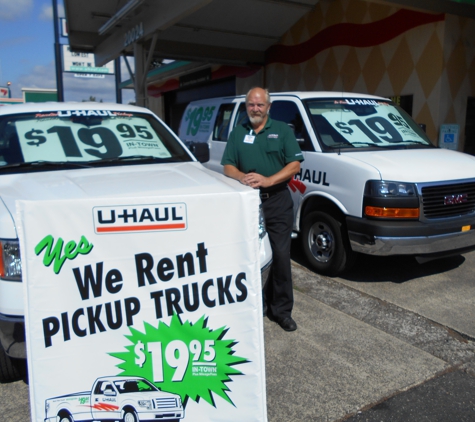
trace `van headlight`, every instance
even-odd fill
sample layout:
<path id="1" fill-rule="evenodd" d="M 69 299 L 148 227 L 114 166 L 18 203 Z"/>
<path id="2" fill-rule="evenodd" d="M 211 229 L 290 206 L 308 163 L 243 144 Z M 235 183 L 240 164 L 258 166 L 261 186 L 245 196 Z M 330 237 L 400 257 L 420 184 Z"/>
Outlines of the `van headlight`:
<path id="1" fill-rule="evenodd" d="M 417 196 L 416 192 L 416 188 L 413 183 L 409 183 L 393 181 L 380 181 L 374 180 L 372 181 L 368 181 L 366 185 L 365 194 L 369 196 L 384 197 L 394 197 L 398 196 L 403 197 L 413 197 Z"/>
<path id="2" fill-rule="evenodd" d="M 19 244 L 19 240 L 10 240 L 0 239 L 0 247 L 1 251 L 0 258 L 0 278 L 11 280 L 21 281 L 21 260 Z"/>
<path id="3" fill-rule="evenodd" d="M 262 240 L 266 234 L 267 233 L 266 229 L 265 222 L 264 214 L 262 208 L 262 204 L 260 204 L 259 207 L 259 221 L 258 225 L 259 235 L 259 240 Z"/>
<path id="4" fill-rule="evenodd" d="M 412 183 L 393 181 L 389 181 L 371 180 L 366 183 L 364 195 L 363 210 L 366 217 L 382 219 L 418 219 L 420 214 L 420 208 L 416 185 Z"/>

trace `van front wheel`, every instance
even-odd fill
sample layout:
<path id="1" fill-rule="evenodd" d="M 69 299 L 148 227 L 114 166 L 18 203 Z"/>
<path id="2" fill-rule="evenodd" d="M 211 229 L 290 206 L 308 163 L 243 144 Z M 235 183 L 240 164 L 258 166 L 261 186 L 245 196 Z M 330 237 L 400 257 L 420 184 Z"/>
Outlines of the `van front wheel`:
<path id="1" fill-rule="evenodd" d="M 353 261 L 354 255 L 349 244 L 346 233 L 343 232 L 342 223 L 326 213 L 317 211 L 308 214 L 304 219 L 302 227 L 302 245 L 306 256 L 312 268 L 322 275 L 335 276 L 341 273 L 350 266 Z"/>
<path id="2" fill-rule="evenodd" d="M 21 379 L 25 376 L 27 372 L 26 367 L 26 361 L 23 360 L 10 358 L 6 353 L 2 345 L 0 343 L 0 383 L 7 383 L 17 381 Z"/>

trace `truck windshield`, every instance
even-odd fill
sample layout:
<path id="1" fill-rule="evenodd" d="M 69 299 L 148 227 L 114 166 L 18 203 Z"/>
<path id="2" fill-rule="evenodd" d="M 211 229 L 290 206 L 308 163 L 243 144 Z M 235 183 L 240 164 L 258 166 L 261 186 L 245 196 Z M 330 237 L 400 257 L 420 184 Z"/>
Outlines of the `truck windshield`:
<path id="1" fill-rule="evenodd" d="M 111 165 L 124 160 L 128 162 L 139 161 L 145 159 L 164 162 L 192 161 L 191 157 L 169 131 L 155 117 L 145 114 L 107 110 L 79 110 L 61 110 L 42 113 L 14 114 L 0 116 L 0 169 L 22 165 L 35 164 L 68 164 L 75 163 L 84 167 L 96 165 Z"/>
<path id="2" fill-rule="evenodd" d="M 322 150 L 327 151 L 347 149 L 430 147 L 433 146 L 423 130 L 405 111 L 390 101 L 356 98 L 342 98 L 334 99 L 312 99 L 306 101 L 307 112 L 317 134 Z"/>

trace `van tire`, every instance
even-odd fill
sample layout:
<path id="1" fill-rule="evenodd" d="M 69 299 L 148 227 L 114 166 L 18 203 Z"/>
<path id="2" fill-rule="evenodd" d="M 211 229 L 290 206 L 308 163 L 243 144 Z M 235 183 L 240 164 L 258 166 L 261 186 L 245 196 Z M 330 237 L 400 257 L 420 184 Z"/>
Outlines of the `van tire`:
<path id="1" fill-rule="evenodd" d="M 354 254 L 350 247 L 347 235 L 344 231 L 342 222 L 323 212 L 316 211 L 310 213 L 304 218 L 302 228 L 302 244 L 305 255 L 311 267 L 317 272 L 323 275 L 335 276 L 341 273 L 350 267 L 354 260 Z"/>
<path id="2" fill-rule="evenodd" d="M 26 366 L 26 362 L 22 362 L 21 360 L 10 358 L 6 353 L 2 345 L 0 343 L 0 383 L 8 383 L 17 381 L 22 379 L 26 373 L 26 369 L 22 369 L 22 365 Z"/>

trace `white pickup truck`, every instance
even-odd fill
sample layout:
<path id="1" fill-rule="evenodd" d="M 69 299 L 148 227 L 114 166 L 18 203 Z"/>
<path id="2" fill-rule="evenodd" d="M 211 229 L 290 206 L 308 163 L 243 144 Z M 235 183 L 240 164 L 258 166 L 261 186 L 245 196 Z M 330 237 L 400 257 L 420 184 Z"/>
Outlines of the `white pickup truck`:
<path id="1" fill-rule="evenodd" d="M 98 378 L 93 385 L 91 391 L 76 393 L 48 399 L 45 403 L 45 422 L 75 422 L 108 421 L 138 422 L 143 420 L 150 421 L 172 421 L 176 422 L 184 417 L 184 410 L 180 396 L 162 391 L 144 378 L 138 377 L 111 376 Z"/>
<path id="2" fill-rule="evenodd" d="M 294 235 L 300 235 L 305 254 L 313 268 L 322 274 L 337 275 L 350 267 L 356 253 L 380 255 L 413 255 L 421 261 L 465 252 L 475 249 L 475 157 L 463 153 L 435 147 L 421 128 L 407 113 L 386 98 L 343 92 L 291 92 L 271 94 L 270 118 L 286 122 L 293 128 L 304 155 L 301 170 L 289 184 L 294 202 Z M 202 100 L 190 103 L 186 109 L 179 130 L 179 136 L 186 143 L 206 142 L 210 147 L 210 160 L 205 166 L 222 173 L 221 159 L 230 131 L 247 119 L 244 96 Z"/>
<path id="3" fill-rule="evenodd" d="M 207 144 L 198 144 L 193 148 L 194 156 L 162 121 L 147 109 L 117 104 L 95 103 L 44 103 L 0 107 L 0 382 L 8 382 L 24 375 L 26 357 L 21 256 L 16 223 L 16 200 L 143 197 L 145 201 L 151 196 L 174 195 L 185 201 L 187 195 L 206 194 L 218 194 L 235 190 L 239 183 L 207 169 L 197 159 L 206 161 L 210 156 Z M 259 222 L 259 256 L 263 280 L 272 262 L 272 254 L 262 215 Z"/>

